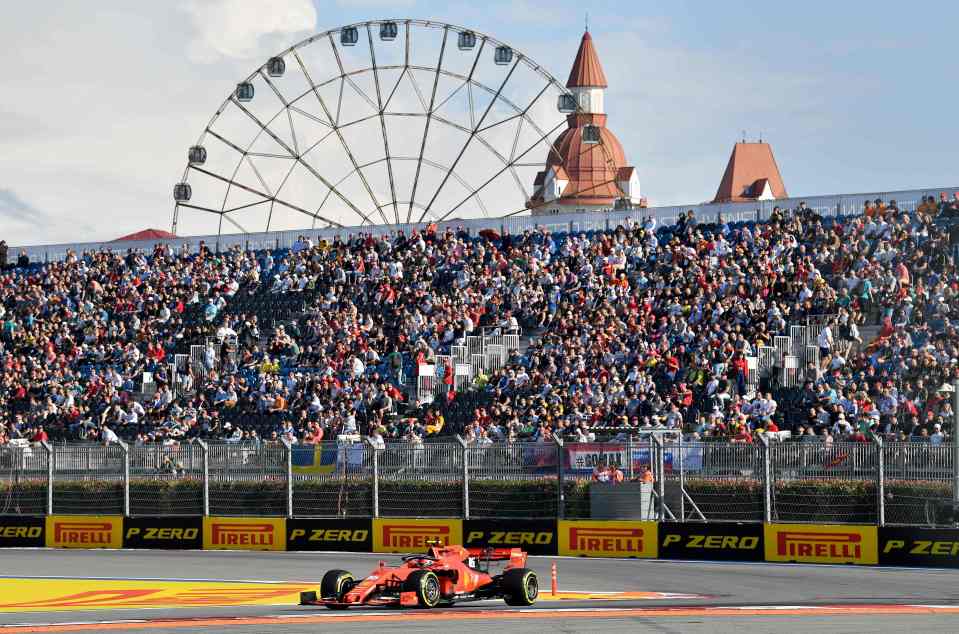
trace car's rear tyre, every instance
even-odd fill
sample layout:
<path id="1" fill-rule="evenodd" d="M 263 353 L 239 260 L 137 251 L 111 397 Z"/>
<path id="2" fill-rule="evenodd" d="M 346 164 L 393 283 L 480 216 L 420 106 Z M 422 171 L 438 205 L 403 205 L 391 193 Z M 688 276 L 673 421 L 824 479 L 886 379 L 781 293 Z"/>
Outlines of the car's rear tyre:
<path id="1" fill-rule="evenodd" d="M 404 590 L 415 592 L 419 606 L 423 608 L 432 608 L 437 606 L 442 599 L 441 587 L 438 576 L 430 570 L 418 570 L 409 575 L 406 580 Z"/>
<path id="2" fill-rule="evenodd" d="M 503 575 L 501 581 L 505 602 L 511 606 L 528 606 L 533 604 L 538 596 L 538 577 L 533 570 L 525 568 L 509 569 Z"/>
<path id="3" fill-rule="evenodd" d="M 329 570 L 324 576 L 321 582 L 320 594 L 321 598 L 327 600 L 342 601 L 343 597 L 355 584 L 355 580 L 352 574 L 347 571 L 341 570 Z M 348 606 L 334 605 L 327 605 L 327 608 L 337 610 L 344 609 Z"/>

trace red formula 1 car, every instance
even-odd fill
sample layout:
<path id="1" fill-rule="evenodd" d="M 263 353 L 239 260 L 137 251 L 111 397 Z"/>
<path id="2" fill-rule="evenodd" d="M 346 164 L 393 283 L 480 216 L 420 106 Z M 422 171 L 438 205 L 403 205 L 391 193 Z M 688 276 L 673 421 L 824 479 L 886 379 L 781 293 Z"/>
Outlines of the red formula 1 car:
<path id="1" fill-rule="evenodd" d="M 526 568 L 527 554 L 518 548 L 506 549 L 479 548 L 469 549 L 456 545 L 446 546 L 432 545 L 426 554 L 405 555 L 400 566 L 389 567 L 383 562 L 366 577 L 358 580 L 349 572 L 342 570 L 330 570 L 322 579 L 319 595 L 314 591 L 300 593 L 300 605 L 323 605 L 330 609 L 345 609 L 351 606 L 372 605 L 432 608 L 442 604 L 451 605 L 455 602 L 503 598 L 508 605 L 525 606 L 532 605 L 538 596 L 538 578 L 533 570 Z M 501 572 L 490 573 L 490 563 L 507 561 Z"/>

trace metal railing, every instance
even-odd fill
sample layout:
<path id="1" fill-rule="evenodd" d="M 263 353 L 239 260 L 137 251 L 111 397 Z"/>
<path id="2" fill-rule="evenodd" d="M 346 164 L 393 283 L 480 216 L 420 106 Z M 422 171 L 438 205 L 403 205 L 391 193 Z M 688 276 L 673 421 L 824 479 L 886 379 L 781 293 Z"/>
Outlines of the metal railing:
<path id="1" fill-rule="evenodd" d="M 438 223 L 438 231 L 462 228 L 474 235 L 485 229 L 516 235 L 528 230 L 546 229 L 559 232 L 580 232 L 612 229 L 628 220 L 639 222 L 646 218 L 653 218 L 661 225 L 674 223 L 680 215 L 692 210 L 700 222 L 715 222 L 720 215 L 728 222 L 767 220 L 775 207 L 792 210 L 802 201 L 807 202 L 808 207 L 823 216 L 837 217 L 861 214 L 866 202 L 879 198 L 885 201 L 896 200 L 899 209 L 913 212 L 924 196 L 938 197 L 940 192 L 959 192 L 959 186 L 881 192 L 825 195 L 740 203 L 698 204 L 642 208 L 626 211 L 607 211 L 550 215 L 527 215 L 499 218 L 460 219 Z M 8 251 L 12 254 L 24 250 L 32 262 L 51 262 L 64 260 L 70 252 L 80 254 L 86 251 L 105 251 L 123 255 L 129 249 L 150 253 L 156 244 L 169 244 L 175 252 L 197 253 L 201 241 L 210 248 L 222 251 L 235 247 L 257 250 L 291 248 L 300 236 L 307 236 L 315 243 L 321 240 L 345 239 L 363 233 L 377 237 L 401 231 L 408 236 L 412 230 L 425 231 L 427 223 L 414 224 L 382 225 L 235 234 L 189 236 L 167 240 L 73 243 L 11 246 Z"/>
<path id="2" fill-rule="evenodd" d="M 70 514 L 287 516 L 589 518 L 594 469 L 603 465 L 617 466 L 626 481 L 653 481 L 656 518 L 679 521 L 758 521 L 950 526 L 959 521 L 959 475 L 956 445 L 924 442 L 825 442 L 814 436 L 779 443 L 764 435 L 759 443 L 687 442 L 674 432 L 663 431 L 606 443 L 465 441 L 422 443 L 327 442 L 319 444 L 195 442 L 173 445 L 28 444 L 23 441 L 0 447 L 0 515 Z"/>

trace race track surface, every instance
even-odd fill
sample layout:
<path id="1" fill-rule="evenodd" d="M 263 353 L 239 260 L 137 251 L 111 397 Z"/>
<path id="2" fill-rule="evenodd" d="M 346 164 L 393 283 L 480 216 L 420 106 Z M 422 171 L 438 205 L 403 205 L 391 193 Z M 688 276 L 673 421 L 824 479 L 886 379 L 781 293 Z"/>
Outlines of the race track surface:
<path id="1" fill-rule="evenodd" d="M 920 631 L 956 632 L 959 615 L 959 571 L 932 569 L 588 559 L 530 557 L 530 564 L 540 575 L 542 596 L 533 608 L 509 608 L 500 601 L 486 601 L 435 610 L 360 609 L 338 612 L 295 605 L 298 590 L 315 586 L 327 569 L 341 568 L 365 575 L 381 559 L 395 561 L 397 556 L 337 553 L 187 551 L 103 551 L 24 549 L 0 551 L 0 633 L 90 631 L 312 632 L 332 627 L 339 631 L 394 630 L 444 632 L 455 626 L 481 632 L 603 631 L 730 632 L 743 630 L 785 632 Z M 557 563 L 561 599 L 548 595 L 551 564 Z"/>

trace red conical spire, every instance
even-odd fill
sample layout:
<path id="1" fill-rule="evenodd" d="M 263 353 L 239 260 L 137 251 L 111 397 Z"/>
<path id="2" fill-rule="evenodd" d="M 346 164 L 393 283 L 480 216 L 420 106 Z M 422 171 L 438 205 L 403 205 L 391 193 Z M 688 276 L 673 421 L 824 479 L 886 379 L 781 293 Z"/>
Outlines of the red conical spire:
<path id="1" fill-rule="evenodd" d="M 600 88 L 607 88 L 608 84 L 597 53 L 593 45 L 590 33 L 586 31 L 583 35 L 579 49 L 567 82 L 567 88 L 581 87 Z"/>

